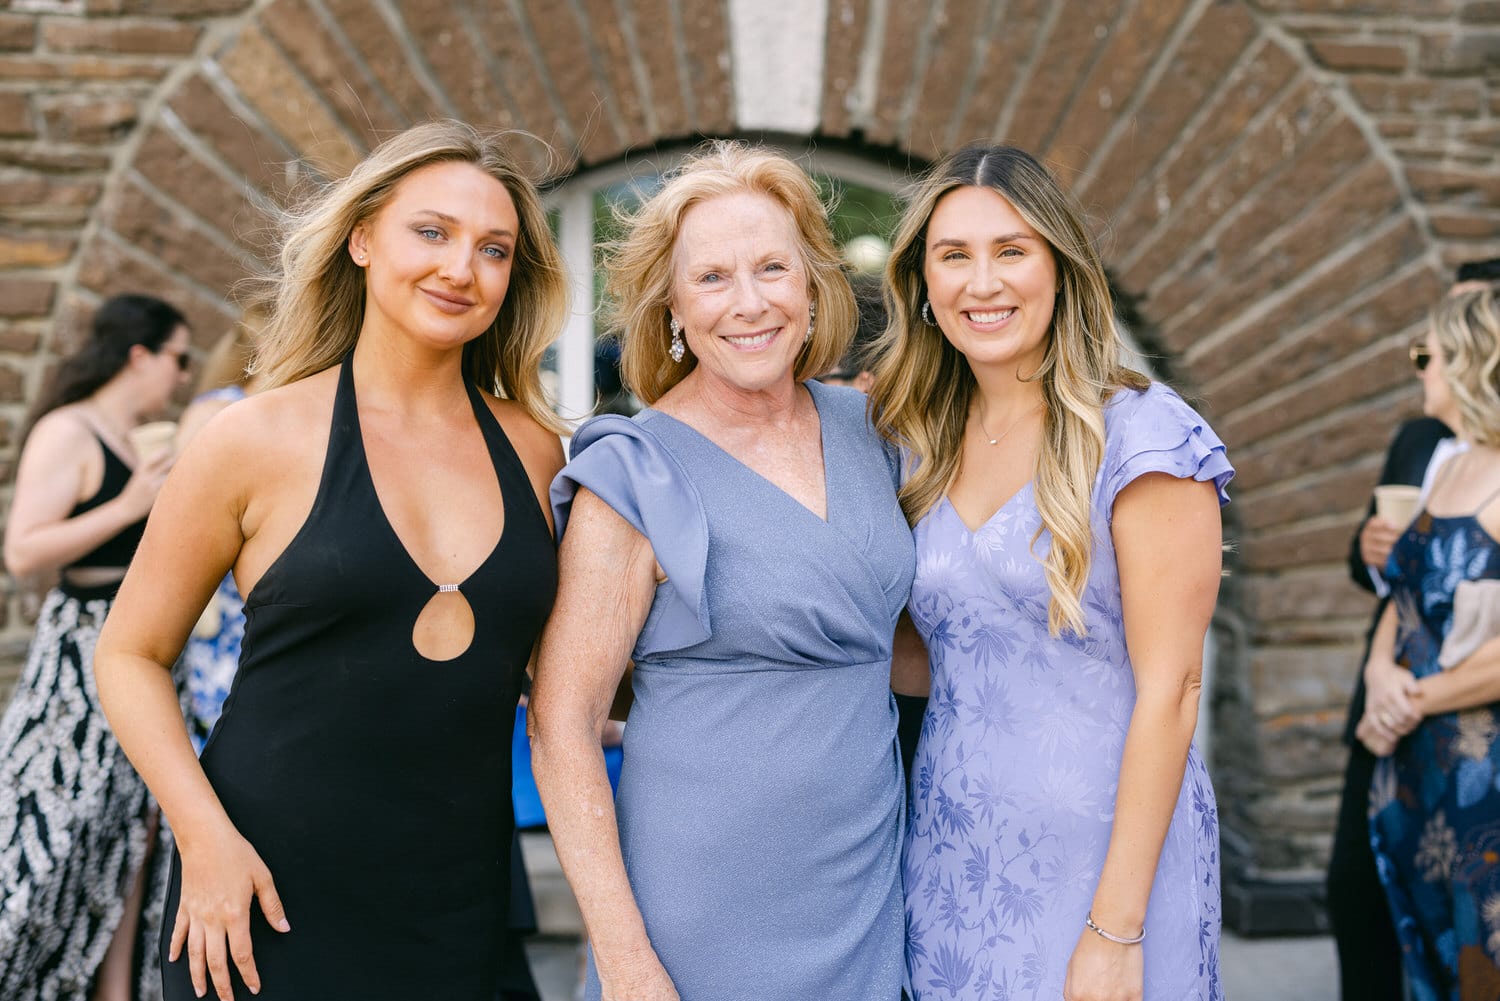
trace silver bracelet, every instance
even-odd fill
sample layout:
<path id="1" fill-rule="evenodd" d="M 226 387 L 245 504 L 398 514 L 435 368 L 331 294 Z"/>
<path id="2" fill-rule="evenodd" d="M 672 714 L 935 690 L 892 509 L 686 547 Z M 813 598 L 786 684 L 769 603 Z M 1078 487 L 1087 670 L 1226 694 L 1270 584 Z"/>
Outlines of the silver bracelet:
<path id="1" fill-rule="evenodd" d="M 1129 938 L 1117 936 L 1105 930 L 1095 923 L 1090 911 L 1086 917 L 1086 927 L 1108 941 L 1122 945 L 1137 945 L 1142 943 L 1145 937 L 1144 925 L 1141 932 L 1137 937 Z"/>

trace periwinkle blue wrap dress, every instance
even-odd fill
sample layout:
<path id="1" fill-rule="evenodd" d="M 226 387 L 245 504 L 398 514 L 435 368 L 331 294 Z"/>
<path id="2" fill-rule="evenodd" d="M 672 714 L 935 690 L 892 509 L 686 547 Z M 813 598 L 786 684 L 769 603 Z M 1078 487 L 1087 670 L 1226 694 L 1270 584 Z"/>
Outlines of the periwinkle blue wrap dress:
<path id="1" fill-rule="evenodd" d="M 908 597 L 915 561 L 913 540 L 896 501 L 896 465 L 868 427 L 862 393 L 808 382 L 821 422 L 827 505 L 826 521 L 687 425 L 659 411 L 595 418 L 573 438 L 573 458 L 551 487 L 558 532 L 564 532 L 571 500 L 580 486 L 596 494 L 648 539 L 665 573 L 634 651 L 633 704 L 626 729 L 617 816 L 626 869 L 652 945 L 684 1000 L 897 1001 L 902 983 L 903 921 L 900 867 L 904 794 L 889 676 L 894 624 Z M 590 963 L 586 996 L 597 1000 L 601 991 Z"/>

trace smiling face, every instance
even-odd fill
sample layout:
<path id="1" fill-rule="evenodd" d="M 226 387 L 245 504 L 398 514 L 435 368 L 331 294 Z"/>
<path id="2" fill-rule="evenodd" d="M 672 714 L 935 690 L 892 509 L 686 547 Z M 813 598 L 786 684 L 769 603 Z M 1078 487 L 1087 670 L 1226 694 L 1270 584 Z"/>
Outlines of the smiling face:
<path id="1" fill-rule="evenodd" d="M 789 211 L 768 196 L 748 192 L 713 197 L 691 207 L 683 214 L 673 256 L 673 277 L 670 307 L 703 376 L 742 391 L 756 392 L 789 380 L 807 335 L 810 303 L 807 277 L 796 227 Z"/>
<path id="2" fill-rule="evenodd" d="M 494 322 L 508 289 L 519 228 L 518 215 L 508 190 L 501 183 L 477 167 L 464 162 L 444 162 L 414 170 L 397 184 L 389 201 L 370 219 L 355 226 L 347 247 L 356 264 L 367 270 L 365 328 L 400 332 L 434 348 L 454 348 L 480 335 Z"/>
<path id="3" fill-rule="evenodd" d="M 1005 198 L 987 187 L 965 186 L 953 189 L 938 200 L 928 222 L 924 252 L 923 274 L 934 319 L 949 342 L 976 368 L 997 368 L 1025 378 L 1038 371 L 1045 357 L 1059 278 L 1054 254 L 1048 244 Z"/>

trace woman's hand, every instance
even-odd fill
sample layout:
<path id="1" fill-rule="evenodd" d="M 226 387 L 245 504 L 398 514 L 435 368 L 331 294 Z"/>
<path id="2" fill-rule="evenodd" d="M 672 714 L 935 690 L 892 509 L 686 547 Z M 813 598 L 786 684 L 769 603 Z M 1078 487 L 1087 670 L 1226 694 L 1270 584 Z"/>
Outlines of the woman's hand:
<path id="1" fill-rule="evenodd" d="M 1369 721 L 1372 734 L 1383 740 L 1395 741 L 1414 730 L 1424 716 L 1414 699 L 1420 692 L 1420 686 L 1410 671 L 1373 652 L 1364 670 L 1367 693 L 1364 719 Z"/>
<path id="2" fill-rule="evenodd" d="M 231 828 L 228 834 L 208 839 L 190 850 L 180 844 L 182 875 L 181 897 L 169 947 L 169 961 L 177 961 L 186 943 L 191 979 L 198 997 L 206 996 L 209 975 L 219 999 L 232 1001 L 229 961 L 231 957 L 249 991 L 258 994 L 261 986 L 253 955 L 250 934 L 250 900 L 257 899 L 267 922 L 281 933 L 291 931 L 269 870 L 248 842 Z"/>
<path id="3" fill-rule="evenodd" d="M 1377 723 L 1367 710 L 1357 725 L 1355 735 L 1371 754 L 1377 757 L 1385 757 L 1393 753 L 1400 738 L 1387 728 Z"/>
<path id="4" fill-rule="evenodd" d="M 1122 945 L 1109 941 L 1086 928 L 1082 931 L 1068 964 L 1063 993 L 1063 1001 L 1140 1001 L 1143 997 L 1143 945 Z"/>
<path id="5" fill-rule="evenodd" d="M 1399 526 L 1377 515 L 1371 515 L 1364 523 L 1359 533 L 1359 549 L 1363 562 L 1368 566 L 1379 570 L 1384 568 L 1395 543 L 1404 531 L 1404 526 Z"/>
<path id="6" fill-rule="evenodd" d="M 132 522 L 146 517 L 150 512 L 175 461 L 175 454 L 170 451 L 165 451 L 142 463 L 136 467 L 116 501 L 129 516 Z"/>
<path id="7" fill-rule="evenodd" d="M 601 1001 L 679 1001 L 679 996 L 669 976 L 653 951 L 649 949 L 628 961 L 614 964 L 606 975 L 605 968 L 599 965 L 596 953 L 596 967 L 601 983 Z"/>

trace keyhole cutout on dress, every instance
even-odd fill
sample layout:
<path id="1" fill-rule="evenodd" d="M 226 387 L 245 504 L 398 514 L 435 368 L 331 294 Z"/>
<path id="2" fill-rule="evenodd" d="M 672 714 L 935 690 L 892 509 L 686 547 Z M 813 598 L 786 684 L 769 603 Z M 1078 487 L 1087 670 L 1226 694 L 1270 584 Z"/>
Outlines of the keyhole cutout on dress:
<path id="1" fill-rule="evenodd" d="M 422 609 L 413 627 L 412 642 L 417 652 L 426 659 L 439 662 L 452 660 L 463 654 L 472 643 L 475 631 L 475 620 L 472 607 L 456 585 L 443 585 Z"/>

